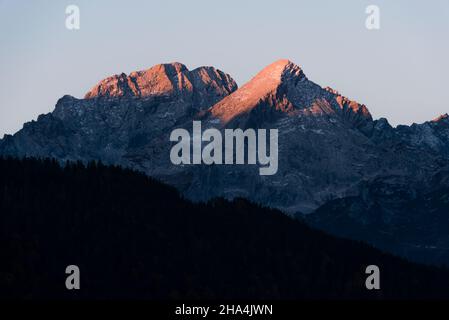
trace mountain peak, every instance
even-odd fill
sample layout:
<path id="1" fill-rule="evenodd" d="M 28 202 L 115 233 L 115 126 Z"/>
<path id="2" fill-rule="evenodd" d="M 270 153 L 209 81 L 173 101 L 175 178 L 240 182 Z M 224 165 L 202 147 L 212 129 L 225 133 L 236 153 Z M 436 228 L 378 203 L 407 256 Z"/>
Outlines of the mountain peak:
<path id="1" fill-rule="evenodd" d="M 437 122 L 445 121 L 449 120 L 449 115 L 448 113 L 444 113 L 446 114 L 441 115 L 433 120 L 431 121 L 434 122 L 436 123 Z"/>
<path id="2" fill-rule="evenodd" d="M 177 62 L 172 63 L 158 64 L 146 70 L 140 71 L 135 71 L 129 74 L 129 76 L 124 73 L 108 77 L 102 80 L 96 85 L 85 95 L 85 99 L 100 98 L 115 98 L 125 96 L 147 96 L 167 93 L 174 90 L 172 78 L 182 78 L 183 74 L 189 71 L 184 64 Z"/>
<path id="3" fill-rule="evenodd" d="M 259 106 L 268 106 L 272 107 L 277 111 L 292 115 L 300 113 L 308 115 L 339 114 L 353 123 L 362 123 L 367 120 L 372 122 L 372 117 L 366 107 L 341 95 L 335 90 L 328 88 L 324 89 L 318 85 L 308 80 L 301 67 L 287 59 L 280 59 L 267 66 L 242 87 L 216 104 L 209 111 L 212 116 L 219 119 L 224 124 L 241 115 L 247 114 Z"/>
<path id="4" fill-rule="evenodd" d="M 253 79 L 261 80 L 265 81 L 270 80 L 274 81 L 277 83 L 293 78 L 301 78 L 305 77 L 305 76 L 302 70 L 299 66 L 287 59 L 281 59 L 274 62 L 266 67 L 256 75 Z"/>
<path id="5" fill-rule="evenodd" d="M 287 59 L 280 59 L 267 66 L 262 70 L 248 82 L 239 89 L 216 104 L 210 111 L 213 116 L 219 118 L 222 122 L 226 123 L 236 116 L 247 112 L 254 108 L 260 101 L 271 95 L 275 95 L 279 88 L 283 85 L 288 86 L 291 84 L 292 87 L 296 86 L 298 82 L 308 80 L 300 67 Z"/>
<path id="6" fill-rule="evenodd" d="M 135 71 L 127 75 L 123 73 L 109 77 L 101 81 L 96 85 L 85 95 L 85 99 L 102 98 L 137 97 L 142 98 L 154 96 L 192 94 L 193 90 L 203 91 L 210 87 L 214 90 L 216 90 L 218 95 L 224 96 L 236 90 L 237 86 L 234 80 L 228 75 L 212 67 L 200 67 L 191 71 L 183 64 L 177 62 L 156 65 L 146 70 L 140 71 Z"/>

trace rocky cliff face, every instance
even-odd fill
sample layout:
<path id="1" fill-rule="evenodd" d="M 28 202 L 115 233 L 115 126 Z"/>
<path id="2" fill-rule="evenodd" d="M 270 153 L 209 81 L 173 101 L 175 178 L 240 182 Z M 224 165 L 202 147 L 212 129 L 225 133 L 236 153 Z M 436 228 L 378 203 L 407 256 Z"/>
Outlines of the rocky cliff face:
<path id="1" fill-rule="evenodd" d="M 331 200 L 359 196 L 365 191 L 365 185 L 387 179 L 392 186 L 405 180 L 407 192 L 416 198 L 435 188 L 433 177 L 444 171 L 449 162 L 449 122 L 447 114 L 427 123 L 392 128 L 386 119 L 373 120 L 366 107 L 341 95 L 333 89 L 323 88 L 309 80 L 301 68 L 288 60 L 280 60 L 267 67 L 239 89 L 230 76 L 211 67 L 203 67 L 190 71 L 180 63 L 158 65 L 148 70 L 113 76 L 102 81 L 89 91 L 83 100 L 66 95 L 59 100 L 53 112 L 39 117 L 38 121 L 27 123 L 19 132 L 0 141 L 0 155 L 54 157 L 61 160 L 90 160 L 95 159 L 136 169 L 174 185 L 192 200 L 206 200 L 219 195 L 230 198 L 241 196 L 268 206 L 279 208 L 288 213 L 310 213 Z M 174 128 L 185 128 L 191 131 L 193 119 L 202 121 L 203 128 L 273 128 L 279 130 L 278 173 L 272 176 L 259 176 L 258 166 L 238 165 L 172 165 L 169 157 L 171 145 L 169 135 Z M 438 188 L 449 182 L 443 179 Z"/>
<path id="2" fill-rule="evenodd" d="M 72 160 L 76 159 L 87 160 L 97 159 L 110 163 L 115 163 L 141 169 L 146 169 L 141 164 L 149 160 L 155 167 L 158 163 L 152 160 L 154 155 L 164 157 L 157 151 L 170 143 L 165 136 L 173 127 L 190 119 L 198 112 L 209 107 L 237 89 L 235 81 L 228 75 L 212 67 L 201 67 L 191 71 L 179 63 L 157 65 L 145 71 L 134 72 L 127 76 L 123 74 L 113 76 L 103 80 L 88 92 L 83 100 L 66 95 L 58 101 L 53 112 L 39 117 L 37 121 L 26 123 L 22 129 L 13 136 L 5 136 L 0 145 L 0 153 L 5 155 L 51 157 L 63 160 Z M 135 154 L 141 154 L 141 158 Z"/>
<path id="3" fill-rule="evenodd" d="M 202 67 L 189 71 L 186 66 L 180 63 L 174 63 L 170 64 L 161 64 L 144 71 L 133 72 L 128 76 L 124 73 L 107 78 L 103 80 L 95 86 L 85 95 L 85 99 L 106 98 L 112 99 L 117 98 L 131 98 L 133 97 L 142 99 L 165 96 L 172 97 L 177 99 L 184 98 L 185 100 L 194 99 L 194 107 L 199 109 L 211 105 L 221 98 L 236 90 L 237 86 L 234 80 L 228 75 L 212 67 Z"/>
<path id="4" fill-rule="evenodd" d="M 209 110 L 212 117 L 217 118 L 224 124 L 240 119 L 251 120 L 251 116 L 268 106 L 271 113 L 284 113 L 290 117 L 313 116 L 335 116 L 349 120 L 355 124 L 373 121 L 367 108 L 342 96 L 336 91 L 329 88 L 323 89 L 318 85 L 308 80 L 302 69 L 288 60 L 279 60 L 268 66 L 259 73 L 250 81 L 237 91 L 223 99 Z"/>
<path id="5" fill-rule="evenodd" d="M 244 166 L 204 168 L 194 176 L 194 183 L 188 193 L 191 197 L 197 197 L 200 193 L 204 198 L 210 194 L 214 196 L 225 195 L 230 197 L 241 196 L 291 213 L 299 211 L 308 213 L 329 199 L 353 192 L 351 185 L 365 176 L 375 173 L 379 159 L 376 146 L 359 130 L 373 121 L 366 107 L 348 99 L 329 89 L 324 89 L 308 79 L 301 68 L 288 60 L 280 60 L 268 66 L 242 87 L 220 101 L 204 114 L 205 126 L 216 126 L 226 128 L 274 128 L 279 130 L 279 170 L 275 176 L 265 177 L 258 176 L 253 168 Z M 208 193 L 204 194 L 205 183 Z"/>
<path id="6" fill-rule="evenodd" d="M 448 163 L 449 153 L 449 123 L 447 114 L 432 121 L 406 126 L 391 127 L 386 119 L 376 120 L 365 130 L 371 141 L 381 148 L 387 161 L 374 177 L 360 180 L 356 188 L 357 194 L 334 199 L 322 205 L 306 218 L 309 223 L 330 233 L 349 238 L 366 241 L 386 251 L 400 255 L 412 260 L 424 263 L 449 265 L 449 167 Z"/>

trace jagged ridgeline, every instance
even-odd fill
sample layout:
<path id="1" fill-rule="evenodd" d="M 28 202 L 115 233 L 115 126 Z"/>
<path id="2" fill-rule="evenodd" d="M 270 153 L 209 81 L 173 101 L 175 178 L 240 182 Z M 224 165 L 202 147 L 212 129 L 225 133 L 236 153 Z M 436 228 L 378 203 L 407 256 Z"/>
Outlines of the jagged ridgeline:
<path id="1" fill-rule="evenodd" d="M 166 299 L 195 298 L 361 298 L 380 299 L 403 298 L 448 298 L 449 276 L 448 270 L 416 265 L 378 251 L 360 243 L 335 238 L 314 230 L 276 210 L 270 210 L 240 199 L 230 202 L 219 198 L 206 204 L 194 204 L 182 198 L 176 190 L 145 175 L 128 170 L 92 163 L 86 167 L 80 163 L 69 163 L 62 168 L 57 161 L 0 159 L 0 296 L 4 298 L 162 298 Z M 65 267 L 75 263 L 81 270 L 81 289 L 75 292 L 65 289 Z M 381 290 L 368 291 L 365 287 L 365 267 L 371 264 L 379 265 L 381 272 Z"/>

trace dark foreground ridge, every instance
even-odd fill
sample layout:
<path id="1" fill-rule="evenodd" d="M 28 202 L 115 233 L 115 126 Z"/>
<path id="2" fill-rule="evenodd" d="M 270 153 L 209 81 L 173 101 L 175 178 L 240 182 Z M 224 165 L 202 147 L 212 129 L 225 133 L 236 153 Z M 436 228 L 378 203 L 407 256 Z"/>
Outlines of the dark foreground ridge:
<path id="1" fill-rule="evenodd" d="M 0 159 L 0 283 L 0 297 L 32 299 L 41 298 L 75 299 L 98 298 L 185 299 L 245 299 L 362 298 L 388 299 L 407 298 L 449 298 L 449 274 L 448 270 L 417 265 L 381 252 L 358 242 L 339 239 L 311 229 L 299 221 L 294 220 L 275 210 L 267 209 L 240 199 L 231 202 L 219 199 L 203 204 L 194 204 L 181 198 L 176 190 L 141 174 L 129 170 L 92 163 L 86 167 L 80 163 L 69 163 L 62 169 L 56 161 Z M 381 291 L 368 291 L 365 287 L 365 267 L 371 264 L 379 265 L 381 272 Z M 65 267 L 72 264 L 79 265 L 81 272 L 81 290 L 70 291 L 65 288 Z"/>

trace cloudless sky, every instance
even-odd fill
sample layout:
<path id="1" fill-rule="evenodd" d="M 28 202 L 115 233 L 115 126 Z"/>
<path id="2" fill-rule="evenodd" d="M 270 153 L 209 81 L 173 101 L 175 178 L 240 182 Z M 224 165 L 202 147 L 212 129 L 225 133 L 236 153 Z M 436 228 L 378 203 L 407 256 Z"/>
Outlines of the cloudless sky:
<path id="1" fill-rule="evenodd" d="M 323 86 L 330 86 L 350 98 L 366 104 L 375 118 L 386 117 L 393 124 L 409 124 L 429 120 L 449 111 L 449 0 L 420 1 L 406 0 L 302 0 L 245 1 L 241 0 L 142 1 L 86 0 L 59 1 L 49 0 L 0 0 L 0 137 L 5 133 L 14 133 L 27 121 L 34 119 L 40 114 L 52 111 L 57 100 L 66 93 L 80 98 L 100 80 L 113 74 L 145 69 L 162 62 L 181 62 L 191 69 L 204 65 L 214 66 L 230 74 L 240 86 L 268 64 L 280 58 L 288 58 L 302 67 L 309 79 Z M 71 31 L 65 28 L 65 7 L 71 4 L 79 5 L 81 30 Z M 380 7 L 381 29 L 373 31 L 365 29 L 366 7 L 372 3 Z"/>

